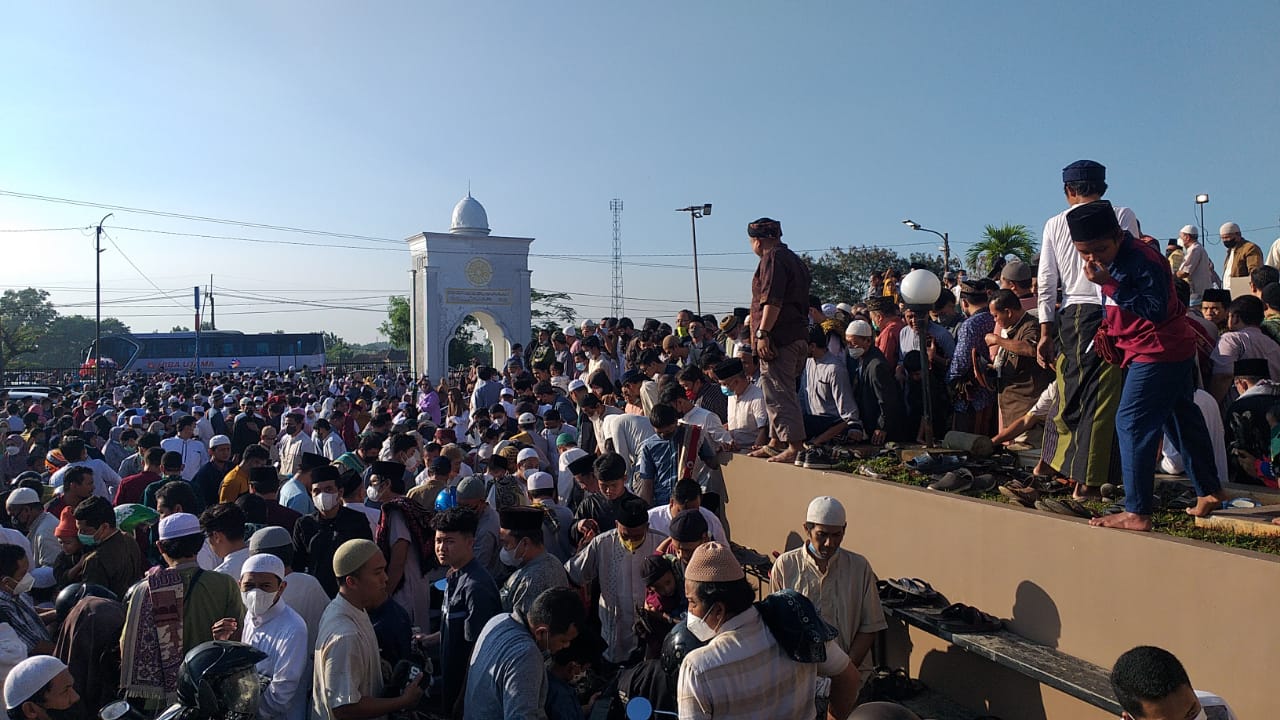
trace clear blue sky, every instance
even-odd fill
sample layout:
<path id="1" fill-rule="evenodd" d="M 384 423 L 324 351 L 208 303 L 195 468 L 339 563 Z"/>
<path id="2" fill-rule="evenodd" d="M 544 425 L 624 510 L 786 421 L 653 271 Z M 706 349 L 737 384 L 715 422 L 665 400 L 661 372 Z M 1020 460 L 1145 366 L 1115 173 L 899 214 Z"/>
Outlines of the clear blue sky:
<path id="1" fill-rule="evenodd" d="M 1235 219 L 1265 249 L 1278 235 L 1279 2 L 819 2 L 801 3 L 409 2 L 27 3 L 6 5 L 0 18 L 0 51 L 5 103 L 0 119 L 0 190 L 395 239 L 447 228 L 451 209 L 468 187 L 487 208 L 494 233 L 536 237 L 533 253 L 606 256 L 611 250 L 610 198 L 624 198 L 624 252 L 633 256 L 624 275 L 628 315 L 669 317 L 693 299 L 688 218 L 674 207 L 714 202 L 713 216 L 698 222 L 704 310 L 722 312 L 747 300 L 751 267 L 743 225 L 761 214 L 780 218 L 792 248 L 876 244 L 908 251 L 936 248 L 931 236 L 903 228 L 905 216 L 950 234 L 958 252 L 989 223 L 1023 223 L 1036 230 L 1063 206 L 1059 171 L 1070 161 L 1088 157 L 1108 165 L 1112 200 L 1134 207 L 1146 231 L 1165 239 L 1193 220 L 1193 196 L 1208 192 L 1207 225 Z M 141 331 L 190 323 L 190 288 L 214 275 L 217 288 L 363 308 L 336 310 L 223 297 L 218 326 L 246 330 L 332 330 L 352 341 L 374 341 L 385 297 L 408 286 L 404 245 L 319 237 L 118 212 L 107 225 L 350 246 L 360 249 L 287 246 L 109 230 L 120 250 L 175 300 L 155 299 L 156 290 L 110 244 L 103 256 L 105 311 Z M 92 314 L 92 239 L 74 231 L 0 234 L 0 287 L 49 286 L 62 312 Z M 570 292 L 582 317 L 608 314 L 609 264 L 534 258 L 533 287 Z M 84 227 L 95 223 L 105 210 L 0 196 L 0 229 Z"/>

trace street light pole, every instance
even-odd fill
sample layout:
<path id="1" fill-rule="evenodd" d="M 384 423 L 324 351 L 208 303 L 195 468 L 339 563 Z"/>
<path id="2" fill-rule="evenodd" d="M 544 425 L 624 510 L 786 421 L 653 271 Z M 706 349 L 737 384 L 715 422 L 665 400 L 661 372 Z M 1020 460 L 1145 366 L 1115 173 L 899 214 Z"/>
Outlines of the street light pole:
<path id="1" fill-rule="evenodd" d="M 913 230 L 929 232 L 941 238 L 943 242 L 944 264 L 944 272 L 950 272 L 950 259 L 949 236 L 948 232 L 940 232 L 922 227 L 920 224 L 908 219 L 901 222 Z"/>
<path id="2" fill-rule="evenodd" d="M 1199 214 L 1199 229 L 1201 242 L 1205 241 L 1204 207 L 1209 200 L 1209 194 L 1198 194 L 1195 199 Z"/>
<path id="3" fill-rule="evenodd" d="M 700 293 L 700 287 L 698 265 L 696 233 L 696 219 L 710 215 L 712 208 L 710 202 L 702 205 L 693 205 L 675 210 L 679 212 L 686 212 L 690 213 L 693 256 L 693 265 L 695 285 L 695 298 L 697 315 L 701 316 Z"/>
<path id="4" fill-rule="evenodd" d="M 94 362 L 95 383 L 99 392 L 101 391 L 102 381 L 101 348 L 101 285 L 100 256 L 102 251 L 100 242 L 103 230 L 102 225 L 108 218 L 112 217 L 114 213 L 109 213 L 102 218 L 96 227 L 95 240 L 95 306 L 96 310 L 95 329 Z"/>

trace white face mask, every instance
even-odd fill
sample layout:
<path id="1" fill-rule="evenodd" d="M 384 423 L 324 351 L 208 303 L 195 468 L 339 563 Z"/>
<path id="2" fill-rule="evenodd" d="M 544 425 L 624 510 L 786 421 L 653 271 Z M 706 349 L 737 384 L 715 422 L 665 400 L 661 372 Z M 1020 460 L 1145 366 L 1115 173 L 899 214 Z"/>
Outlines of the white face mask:
<path id="1" fill-rule="evenodd" d="M 848 350 L 848 355 L 855 359 L 859 359 L 865 353 L 865 349 L 860 347 L 849 347 Z"/>
<path id="2" fill-rule="evenodd" d="M 20 595 L 28 592 L 34 587 L 34 576 L 28 572 L 16 584 L 13 591 L 15 595 Z"/>
<path id="3" fill-rule="evenodd" d="M 686 625 L 688 630 L 701 641 L 705 643 L 715 637 L 717 631 L 712 628 L 701 618 L 689 612 L 686 618 Z"/>
<path id="4" fill-rule="evenodd" d="M 421 452 L 416 450 L 406 459 L 405 464 L 407 470 L 412 471 L 417 470 L 421 463 Z"/>
<path id="5" fill-rule="evenodd" d="M 339 506 L 340 502 L 340 496 L 336 493 L 319 493 L 315 498 L 315 506 L 322 512 L 328 512 L 333 510 Z"/>
<path id="6" fill-rule="evenodd" d="M 247 611 L 254 617 L 260 617 L 272 607 L 277 601 L 277 595 L 262 589 L 255 589 L 242 592 L 242 599 Z"/>
<path id="7" fill-rule="evenodd" d="M 377 488 L 372 486 L 368 486 L 365 493 L 368 501 L 372 502 L 376 502 L 380 495 Z"/>
<path id="8" fill-rule="evenodd" d="M 12 456 L 17 455 L 20 451 L 20 446 L 6 446 L 5 451 L 6 455 Z"/>
<path id="9" fill-rule="evenodd" d="M 516 556 L 514 549 L 509 550 L 503 547 L 500 551 L 500 561 L 505 565 L 509 567 L 518 568 L 524 564 L 524 561 Z"/>

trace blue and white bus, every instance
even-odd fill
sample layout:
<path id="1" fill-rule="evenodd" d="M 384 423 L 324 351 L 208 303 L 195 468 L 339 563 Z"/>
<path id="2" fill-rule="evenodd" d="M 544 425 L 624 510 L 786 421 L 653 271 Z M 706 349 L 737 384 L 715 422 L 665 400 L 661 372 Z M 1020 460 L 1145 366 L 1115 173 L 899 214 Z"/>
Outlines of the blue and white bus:
<path id="1" fill-rule="evenodd" d="M 264 370 L 284 370 L 290 367 L 317 369 L 326 365 L 323 333 L 244 333 L 236 331 L 202 331 L 199 335 L 199 367 L 201 372 L 248 372 Z M 197 335 L 193 332 L 112 334 L 102 337 L 101 353 L 104 369 L 108 359 L 114 362 L 116 372 L 189 372 L 196 368 Z M 86 353 L 86 365 L 92 365 L 96 350 L 92 343 Z"/>

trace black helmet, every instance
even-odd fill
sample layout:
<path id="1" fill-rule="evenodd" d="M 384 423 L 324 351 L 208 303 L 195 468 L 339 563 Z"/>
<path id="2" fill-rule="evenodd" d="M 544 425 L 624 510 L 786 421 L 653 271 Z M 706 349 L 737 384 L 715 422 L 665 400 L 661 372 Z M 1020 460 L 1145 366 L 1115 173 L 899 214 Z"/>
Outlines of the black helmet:
<path id="1" fill-rule="evenodd" d="M 687 629 L 686 621 L 682 621 L 674 626 L 664 639 L 661 652 L 661 661 L 663 669 L 667 674 L 673 676 L 677 673 L 684 658 L 693 650 L 705 644 Z"/>
<path id="2" fill-rule="evenodd" d="M 117 596 L 110 590 L 103 586 L 95 584 L 72 583 L 60 591 L 55 600 L 55 609 L 58 622 L 64 621 L 71 610 L 85 597 L 95 597 L 113 600 L 118 600 Z"/>
<path id="3" fill-rule="evenodd" d="M 177 691 L 178 701 L 185 707 L 197 709 L 202 717 L 255 719 L 262 685 L 254 666 L 267 657 L 266 653 L 244 643 L 217 640 L 202 643 L 187 653 L 180 668 Z"/>

